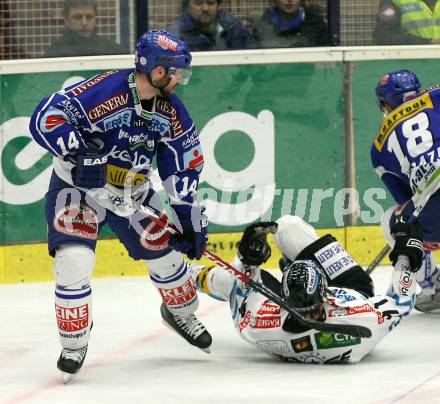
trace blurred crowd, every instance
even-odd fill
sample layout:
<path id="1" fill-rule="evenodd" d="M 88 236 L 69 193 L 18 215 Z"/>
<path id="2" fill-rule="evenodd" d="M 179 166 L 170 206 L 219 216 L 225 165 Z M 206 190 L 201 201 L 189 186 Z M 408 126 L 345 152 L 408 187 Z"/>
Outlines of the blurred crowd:
<path id="1" fill-rule="evenodd" d="M 179 14 L 175 20 L 164 22 L 163 26 L 152 27 L 150 22 L 145 24 L 145 28 L 156 28 L 165 29 L 177 35 L 187 43 L 192 51 L 208 51 L 267 48 L 310 47 L 336 45 L 332 41 L 328 26 L 329 14 L 326 0 L 259 0 L 259 6 L 253 10 L 248 8 L 239 16 L 231 12 L 230 2 L 219 0 L 178 0 Z M 60 0 L 53 20 L 57 20 L 56 33 L 50 36 L 50 42 L 40 46 L 39 52 L 34 50 L 26 39 L 26 30 L 19 25 L 23 18 L 13 18 L 17 12 L 10 0 L 0 0 L 0 60 L 42 57 L 84 56 L 112 54 L 128 54 L 132 51 L 129 45 L 130 41 L 116 21 L 112 27 L 113 32 L 107 31 L 103 33 L 99 23 L 105 19 L 100 16 L 104 4 L 114 3 L 114 14 L 119 7 L 118 0 Z M 374 45 L 392 45 L 437 44 L 440 40 L 440 0 L 359 0 L 357 4 L 374 8 L 375 20 L 371 27 L 371 38 Z"/>

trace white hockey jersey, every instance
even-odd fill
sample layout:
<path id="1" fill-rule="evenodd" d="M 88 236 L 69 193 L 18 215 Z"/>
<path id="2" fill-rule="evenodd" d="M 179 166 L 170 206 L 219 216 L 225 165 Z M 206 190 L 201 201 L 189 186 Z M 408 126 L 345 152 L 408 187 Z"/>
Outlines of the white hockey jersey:
<path id="1" fill-rule="evenodd" d="M 300 333 L 287 332 L 282 329 L 288 313 L 262 295 L 248 288 L 231 274 L 222 277 L 223 282 L 211 282 L 211 292 L 226 297 L 227 283 L 229 283 L 229 297 L 231 312 L 235 328 L 241 337 L 259 350 L 286 361 L 300 363 L 354 363 L 359 361 L 375 347 L 413 308 L 416 289 L 415 275 L 407 268 L 403 271 L 394 270 L 390 287 L 386 295 L 373 297 L 368 299 L 354 290 L 334 287 L 328 288 L 327 300 L 324 306 L 327 323 L 353 324 L 368 327 L 372 333 L 372 338 L 362 338 L 311 329 Z M 257 281 L 260 277 L 258 269 L 253 277 Z M 217 283 L 219 289 L 215 291 Z M 214 269 L 224 271 L 220 268 Z"/>

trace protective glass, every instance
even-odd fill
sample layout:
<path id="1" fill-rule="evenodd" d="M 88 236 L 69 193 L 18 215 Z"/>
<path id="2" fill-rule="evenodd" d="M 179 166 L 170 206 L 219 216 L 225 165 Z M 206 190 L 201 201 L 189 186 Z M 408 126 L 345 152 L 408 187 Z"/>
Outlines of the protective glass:
<path id="1" fill-rule="evenodd" d="M 168 76 L 171 78 L 175 78 L 179 84 L 185 85 L 189 83 L 190 79 L 191 79 L 192 71 L 190 67 L 186 68 L 178 68 L 170 67 L 168 71 Z"/>

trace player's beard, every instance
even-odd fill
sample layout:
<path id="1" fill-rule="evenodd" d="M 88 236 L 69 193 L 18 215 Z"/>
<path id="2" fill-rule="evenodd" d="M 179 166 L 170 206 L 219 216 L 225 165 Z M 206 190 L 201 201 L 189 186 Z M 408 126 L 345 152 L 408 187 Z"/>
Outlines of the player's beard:
<path id="1" fill-rule="evenodd" d="M 165 89 L 164 87 L 160 89 L 160 93 L 161 97 L 167 101 L 171 100 L 170 99 L 171 93 L 166 90 Z"/>
<path id="2" fill-rule="evenodd" d="M 160 88 L 160 93 L 162 97 L 163 98 L 167 101 L 169 101 L 171 96 L 174 92 L 177 87 L 177 85 L 174 85 L 171 89 L 167 89 L 171 81 L 164 86 Z"/>

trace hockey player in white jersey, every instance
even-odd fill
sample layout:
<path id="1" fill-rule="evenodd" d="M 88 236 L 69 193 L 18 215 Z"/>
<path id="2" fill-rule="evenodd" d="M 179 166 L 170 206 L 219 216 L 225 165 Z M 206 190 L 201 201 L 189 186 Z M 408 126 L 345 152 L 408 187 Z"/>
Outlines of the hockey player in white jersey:
<path id="1" fill-rule="evenodd" d="M 318 238 L 314 228 L 298 217 L 284 215 L 276 222 L 265 222 L 252 225 L 247 228 L 238 247 L 238 255 L 233 264 L 235 268 L 245 273 L 255 281 L 260 282 L 285 299 L 289 304 L 307 318 L 332 323 L 361 325 L 370 328 L 373 337 L 364 339 L 336 333 L 317 331 L 303 324 L 275 303 L 248 287 L 231 273 L 220 267 L 200 268 L 193 273 L 199 289 L 217 299 L 229 301 L 234 326 L 241 337 L 259 350 L 286 361 L 298 363 L 354 363 L 359 361 L 375 347 L 413 308 L 416 289 L 415 273 L 420 267 L 423 254 L 420 225 L 402 223 L 393 227 L 396 243 L 391 255 L 395 262 L 399 256 L 409 257 L 406 265 L 396 265 L 388 291 L 384 296 L 374 296 L 372 280 L 333 236 L 329 235 Z M 270 257 L 271 250 L 266 238 L 268 229 L 273 232 L 276 244 L 283 254 L 280 264 L 283 274 L 281 283 L 268 272 L 258 267 Z"/>

